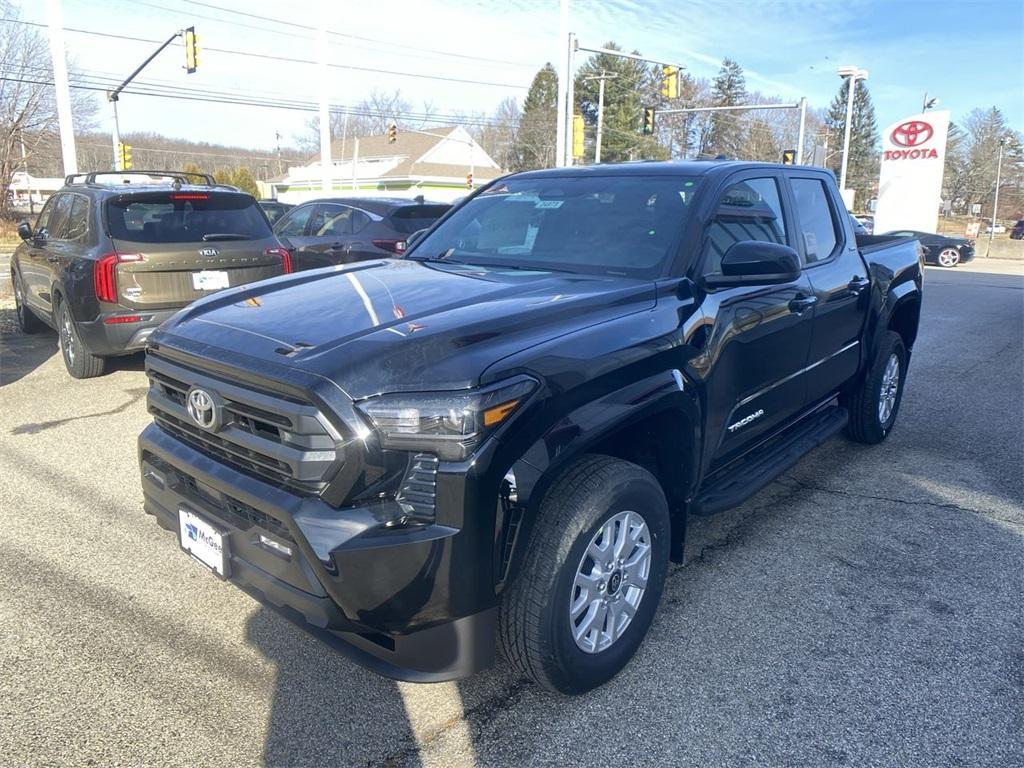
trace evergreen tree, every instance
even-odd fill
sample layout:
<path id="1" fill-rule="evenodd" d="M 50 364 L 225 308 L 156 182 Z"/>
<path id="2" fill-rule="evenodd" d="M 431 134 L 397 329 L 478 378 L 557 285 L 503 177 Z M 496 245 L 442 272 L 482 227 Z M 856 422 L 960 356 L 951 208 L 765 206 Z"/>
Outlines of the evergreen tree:
<path id="1" fill-rule="evenodd" d="M 535 76 L 524 102 L 519 129 L 516 133 L 512 154 L 513 170 L 526 170 L 554 166 L 555 162 L 557 111 L 557 74 L 551 63 L 546 63 Z"/>
<path id="2" fill-rule="evenodd" d="M 714 155 L 723 154 L 731 158 L 738 157 L 743 146 L 745 131 L 741 112 L 735 111 L 711 113 L 710 126 L 702 153 Z M 747 95 L 744 75 L 741 65 L 726 57 L 718 74 L 713 82 L 712 95 L 714 106 L 732 106 L 745 104 Z"/>
<path id="3" fill-rule="evenodd" d="M 602 162 L 611 163 L 637 159 L 668 159 L 668 151 L 652 136 L 644 136 L 642 132 L 643 107 L 657 105 L 660 101 L 661 67 L 649 67 L 642 62 L 605 54 L 593 55 L 580 69 L 575 80 L 576 111 L 582 115 L 588 128 L 588 158 L 593 158 L 593 142 L 596 132 L 600 82 L 594 78 L 605 75 L 602 151 Z M 607 42 L 604 47 L 613 50 L 622 50 L 613 42 Z"/>
<path id="4" fill-rule="evenodd" d="M 863 207 L 876 194 L 880 159 L 879 143 L 880 139 L 873 104 L 866 84 L 862 81 L 857 84 L 854 95 L 847 176 L 847 187 L 857 192 L 856 202 Z M 842 160 L 842 147 L 845 130 L 847 98 L 850 78 L 844 78 L 838 92 L 831 103 L 825 119 L 830 136 L 830 146 L 835 146 L 838 150 L 829 161 L 829 165 L 839 177 Z"/>

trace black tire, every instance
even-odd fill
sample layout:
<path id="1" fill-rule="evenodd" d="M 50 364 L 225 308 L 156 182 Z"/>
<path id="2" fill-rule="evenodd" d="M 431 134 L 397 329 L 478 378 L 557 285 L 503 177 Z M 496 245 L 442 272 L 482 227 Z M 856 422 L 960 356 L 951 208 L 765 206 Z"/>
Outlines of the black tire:
<path id="1" fill-rule="evenodd" d="M 887 437 L 895 422 L 901 402 L 907 371 L 907 352 L 901 336 L 893 331 L 887 331 L 875 360 L 859 388 L 851 394 L 841 399 L 841 403 L 849 410 L 849 420 L 847 428 L 847 436 L 854 441 L 869 444 L 879 443 Z M 880 409 L 883 383 L 889 362 L 894 356 L 897 360 L 899 376 L 894 393 L 895 399 L 888 415 L 883 421 Z"/>
<path id="2" fill-rule="evenodd" d="M 22 332 L 29 334 L 39 333 L 46 329 L 47 325 L 40 319 L 33 312 L 24 302 L 24 287 L 19 275 L 12 271 L 11 278 L 15 296 L 15 308 L 18 325 Z"/>
<path id="3" fill-rule="evenodd" d="M 80 338 L 76 324 L 65 302 L 60 301 L 57 306 L 57 328 L 62 358 L 70 375 L 77 379 L 84 379 L 96 377 L 103 374 L 106 363 L 105 359 L 92 354 L 86 348 Z"/>
<path id="4" fill-rule="evenodd" d="M 670 527 L 668 504 L 656 479 L 643 468 L 620 459 L 593 455 L 580 458 L 563 473 L 543 498 L 522 569 L 503 597 L 500 612 L 498 638 L 504 655 L 516 669 L 544 687 L 566 694 L 584 693 L 608 681 L 628 663 L 646 635 L 660 600 L 668 567 Z M 586 567 L 589 576 L 597 565 L 587 559 L 590 545 L 606 522 L 629 510 L 646 522 L 651 557 L 646 584 L 631 617 L 618 638 L 605 649 L 587 653 L 578 645 L 571 629 L 586 620 L 570 618 L 570 596 L 592 604 L 575 586 L 576 574 Z M 614 579 L 615 570 L 594 597 L 623 600 L 633 594 L 626 569 L 621 569 L 619 582 Z M 640 555 L 642 538 L 635 545 L 630 542 L 624 560 L 629 560 L 630 552 Z M 613 523 L 615 530 L 641 530 L 634 516 L 632 526 Z M 594 622 L 598 641 L 602 640 L 601 628 L 609 627 L 604 618 Z M 617 615 L 624 616 L 620 601 Z"/>

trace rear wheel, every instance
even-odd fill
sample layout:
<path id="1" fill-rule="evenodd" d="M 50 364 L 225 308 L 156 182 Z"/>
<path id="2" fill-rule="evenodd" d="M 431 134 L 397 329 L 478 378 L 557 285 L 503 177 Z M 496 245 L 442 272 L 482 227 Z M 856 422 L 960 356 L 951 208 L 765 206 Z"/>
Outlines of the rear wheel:
<path id="1" fill-rule="evenodd" d="M 105 368 L 105 359 L 92 354 L 86 349 L 79 336 L 76 324 L 65 302 L 61 301 L 58 306 L 57 315 L 60 347 L 65 365 L 70 375 L 75 378 L 80 379 L 92 378 L 101 375 Z"/>
<path id="2" fill-rule="evenodd" d="M 17 321 L 20 329 L 27 334 L 38 333 L 46 328 L 46 324 L 35 315 L 25 302 L 25 295 L 23 285 L 21 279 L 16 273 L 12 272 L 11 278 L 15 296 L 15 305 Z"/>
<path id="3" fill-rule="evenodd" d="M 939 254 L 937 258 L 938 264 L 943 267 L 950 268 L 955 267 L 960 261 L 960 254 L 958 250 L 954 248 L 944 248 Z"/>
<path id="4" fill-rule="evenodd" d="M 902 338 L 896 332 L 888 331 L 878 355 L 860 388 L 851 395 L 843 399 L 843 405 L 849 409 L 848 437 L 858 442 L 873 444 L 885 439 L 894 425 L 901 401 L 907 369 L 907 353 Z"/>
<path id="5" fill-rule="evenodd" d="M 522 570 L 503 598 L 498 636 L 504 654 L 517 669 L 543 686 L 567 694 L 583 693 L 608 681 L 628 663 L 648 631 L 660 599 L 667 570 L 670 523 L 667 503 L 657 480 L 642 467 L 611 457 L 587 456 L 570 467 L 545 495 Z"/>

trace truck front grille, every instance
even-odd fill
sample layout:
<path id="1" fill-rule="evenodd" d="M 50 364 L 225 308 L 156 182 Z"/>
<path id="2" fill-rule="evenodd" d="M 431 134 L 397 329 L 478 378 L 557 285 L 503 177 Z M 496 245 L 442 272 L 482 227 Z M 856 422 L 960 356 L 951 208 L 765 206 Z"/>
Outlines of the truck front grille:
<path id="1" fill-rule="evenodd" d="M 147 372 L 150 382 L 147 407 L 158 425 L 181 441 L 221 462 L 276 485 L 307 494 L 316 494 L 323 490 L 333 470 L 337 469 L 341 436 L 313 405 L 288 397 L 269 394 L 199 372 L 150 353 L 147 357 Z M 187 408 L 188 393 L 195 388 L 201 388 L 213 397 L 219 418 L 215 429 L 203 428 L 190 415 Z"/>

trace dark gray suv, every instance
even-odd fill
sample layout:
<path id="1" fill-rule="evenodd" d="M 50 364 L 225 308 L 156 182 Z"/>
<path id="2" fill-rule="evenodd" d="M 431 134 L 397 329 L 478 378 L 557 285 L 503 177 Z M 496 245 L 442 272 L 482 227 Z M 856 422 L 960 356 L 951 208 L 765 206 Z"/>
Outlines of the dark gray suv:
<path id="1" fill-rule="evenodd" d="M 291 256 L 275 238 L 266 217 L 252 196 L 226 185 L 217 185 L 210 176 L 187 173 L 134 171 L 93 173 L 67 177 L 64 187 L 47 202 L 34 225 L 23 221 L 17 229 L 23 241 L 12 256 L 11 273 L 20 328 L 29 334 L 50 326 L 58 331 L 63 358 L 70 375 L 80 379 L 102 374 L 106 358 L 142 350 L 149 333 L 180 308 L 215 291 L 291 272 Z"/>

